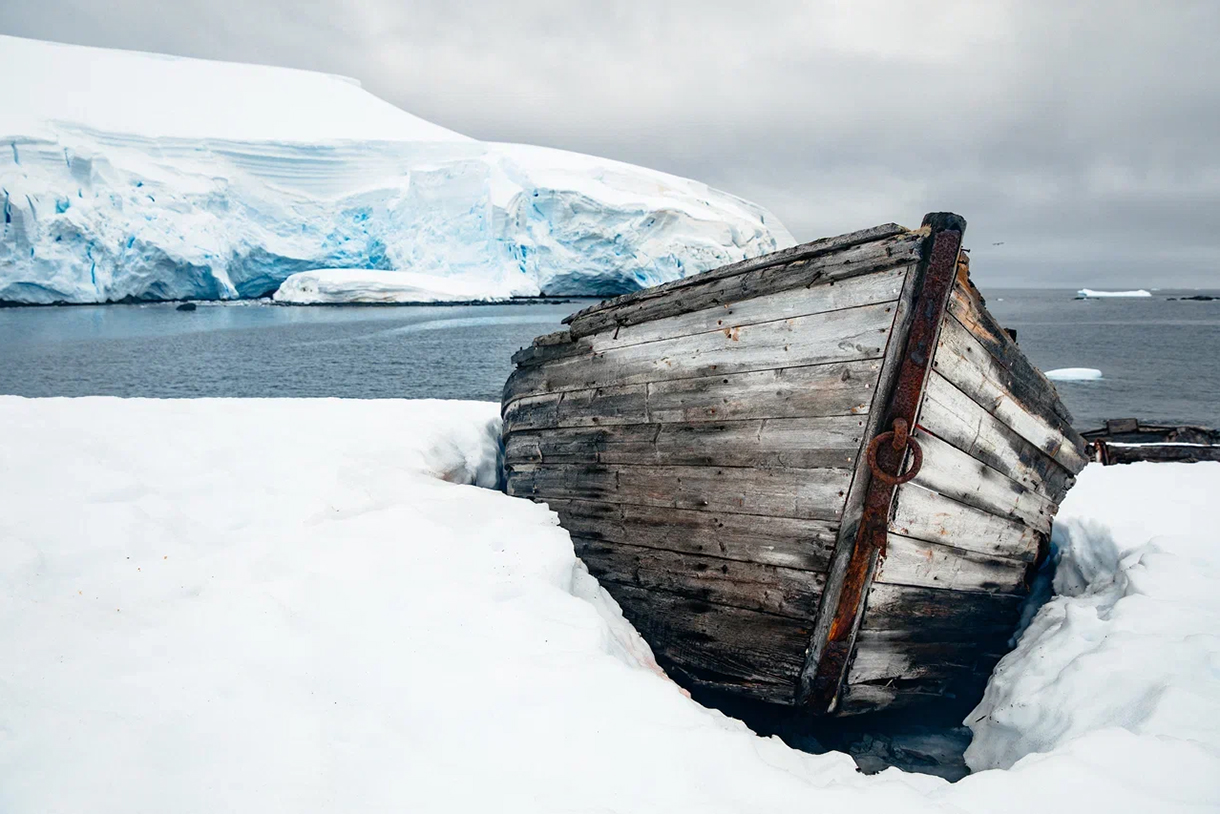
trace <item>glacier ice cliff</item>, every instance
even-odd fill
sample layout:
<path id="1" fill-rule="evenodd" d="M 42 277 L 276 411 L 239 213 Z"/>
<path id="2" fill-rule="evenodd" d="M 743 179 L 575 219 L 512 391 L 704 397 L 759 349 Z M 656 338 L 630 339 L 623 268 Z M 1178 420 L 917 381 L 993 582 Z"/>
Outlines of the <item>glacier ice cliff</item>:
<path id="1" fill-rule="evenodd" d="M 177 58 L 0 37 L 0 71 L 24 81 L 0 83 L 0 301 L 34 303 L 174 299 L 230 299 L 269 295 L 293 272 L 333 268 L 401 271 L 484 282 L 488 294 L 614 295 L 792 245 L 788 231 L 763 208 L 700 183 L 622 163 L 553 149 L 476 141 L 408 114 L 362 90 L 355 81 L 313 72 Z"/>

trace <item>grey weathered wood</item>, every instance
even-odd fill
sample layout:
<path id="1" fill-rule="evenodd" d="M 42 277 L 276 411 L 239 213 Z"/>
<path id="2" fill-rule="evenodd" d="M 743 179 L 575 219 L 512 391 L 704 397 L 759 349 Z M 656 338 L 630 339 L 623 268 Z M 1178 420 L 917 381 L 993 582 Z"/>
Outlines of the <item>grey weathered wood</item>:
<path id="1" fill-rule="evenodd" d="M 994 667 L 1008 647 L 1004 634 L 984 640 L 969 639 L 955 642 L 919 642 L 892 631 L 863 630 L 858 633 L 855 653 L 840 700 L 839 714 L 855 714 L 882 709 L 896 709 L 922 704 L 933 704 L 943 709 L 947 698 L 956 698 L 965 712 L 979 698 Z"/>
<path id="2" fill-rule="evenodd" d="M 1052 520 L 1057 510 L 1057 505 L 1045 497 L 1029 490 L 1005 475 L 922 430 L 918 430 L 913 434 L 923 449 L 923 465 L 912 482 L 988 512 L 1018 520 L 1038 532 L 1049 533 Z"/>
<path id="3" fill-rule="evenodd" d="M 571 391 L 512 399 L 503 409 L 506 433 L 555 427 L 580 427 L 653 422 L 670 423 L 729 420 L 837 416 L 866 413 L 881 361 L 871 360 L 682 379 L 675 381 Z"/>
<path id="4" fill-rule="evenodd" d="M 592 337 L 584 337 L 578 340 L 572 340 L 569 333 L 565 330 L 566 340 L 561 342 L 546 342 L 539 344 L 539 339 L 546 339 L 540 336 L 531 346 L 520 349 L 511 356 L 511 361 L 514 365 L 523 367 L 536 366 L 559 359 L 571 357 L 589 353 L 592 349 Z"/>
<path id="5" fill-rule="evenodd" d="M 863 512 L 864 500 L 871 477 L 865 454 L 858 458 L 846 499 L 826 584 L 798 684 L 797 703 L 807 703 L 829 634 L 830 627 L 835 615 Z M 901 366 L 902 350 L 906 345 L 912 321 L 916 298 L 922 285 L 922 272 L 914 268 L 906 276 L 900 297 L 895 307 L 895 318 L 882 363 L 873 387 L 874 393 L 867 412 L 863 438 L 871 439 L 881 431 L 881 424 Z"/>
<path id="6" fill-rule="evenodd" d="M 653 591 L 661 591 L 713 604 L 764 612 L 805 620 L 812 617 L 825 577 L 818 573 L 726 559 L 617 543 L 611 544 L 574 536 L 573 541 L 576 553 L 597 579 Z"/>
<path id="7" fill-rule="evenodd" d="M 890 712 L 915 708 L 934 709 L 940 716 L 955 709 L 958 716 L 965 716 L 983 694 L 991 671 L 982 661 L 977 670 L 946 671 L 944 675 L 918 678 L 878 680 L 872 683 L 846 684 L 841 692 L 839 704 L 836 710 L 839 715 L 856 715 L 884 710 Z"/>
<path id="8" fill-rule="evenodd" d="M 983 669 L 989 670 L 1001 656 L 1003 652 L 987 652 L 970 643 L 914 643 L 891 640 L 874 636 L 872 631 L 863 631 L 857 639 L 857 650 L 850 668 L 847 681 L 850 685 L 871 682 L 883 682 L 894 679 L 941 679 L 959 676 L 964 672 L 973 672 Z"/>
<path id="9" fill-rule="evenodd" d="M 762 700 L 780 703 L 791 703 L 793 688 L 808 634 L 808 626 L 796 620 L 771 614 L 717 605 L 656 591 L 646 591 L 630 585 L 619 585 L 607 580 L 603 584 L 620 605 L 626 617 L 649 642 L 660 664 L 669 671 L 677 670 L 700 683 L 712 683 L 734 688 Z"/>
<path id="10" fill-rule="evenodd" d="M 645 423 L 649 421 L 648 398 L 648 384 L 620 386 L 545 394 L 515 399 L 504 406 L 502 412 L 507 432 L 558 427 L 587 427 Z"/>
<path id="11" fill-rule="evenodd" d="M 896 492 L 890 530 L 904 536 L 953 546 L 963 550 L 1028 562 L 1035 560 L 1045 536 L 1020 522 L 980 510 L 912 483 L 900 487 Z"/>
<path id="12" fill-rule="evenodd" d="M 611 349 L 710 332 L 722 332 L 730 339 L 745 326 L 801 317 L 862 306 L 894 302 L 898 298 L 906 271 L 906 266 L 842 281 L 836 284 L 794 288 L 741 301 L 727 302 L 719 305 L 604 331 L 590 337 L 591 352 L 601 353 Z"/>
<path id="13" fill-rule="evenodd" d="M 1210 461 L 1220 461 L 1220 430 L 1199 426 L 1163 425 L 1145 423 L 1133 418 L 1107 420 L 1104 427 L 1083 432 L 1082 437 L 1090 443 L 1089 457 L 1105 465 L 1132 463 L 1143 461 L 1192 463 Z"/>
<path id="14" fill-rule="evenodd" d="M 777 419 L 677 424 L 646 424 L 556 429 L 533 433 L 513 432 L 506 437 L 505 462 L 510 465 L 521 463 L 582 463 L 813 468 L 817 467 L 846 468 L 853 466 L 861 443 L 862 421 L 854 415 L 817 418 Z"/>
<path id="15" fill-rule="evenodd" d="M 1220 446 L 1211 446 L 1180 444 L 1136 444 L 1106 443 L 1107 457 L 1106 463 L 1110 465 L 1144 462 L 1176 462 L 1183 463 L 1220 462 Z"/>
<path id="16" fill-rule="evenodd" d="M 1025 487 L 1058 503 L 1075 481 L 1073 475 L 1048 455 L 993 416 L 933 370 L 926 383 L 924 398 L 919 417 L 919 426 L 974 458 L 1009 476 Z"/>
<path id="17" fill-rule="evenodd" d="M 860 628 L 871 631 L 886 631 L 891 638 L 917 642 L 978 642 L 992 645 L 1010 636 L 1018 619 L 1024 597 L 1019 595 L 962 592 L 873 582 Z"/>
<path id="18" fill-rule="evenodd" d="M 867 413 L 881 363 L 878 359 L 787 368 L 649 383 L 647 394 L 649 420 L 668 423 L 753 418 L 761 419 L 832 416 Z"/>
<path id="19" fill-rule="evenodd" d="M 1015 432 L 1052 457 L 1071 473 L 1078 473 L 1087 462 L 1075 431 L 1055 412 L 1047 407 L 1018 399 L 1010 389 L 1011 375 L 955 317 L 944 320 L 934 364 L 937 372 Z"/>
<path id="20" fill-rule="evenodd" d="M 902 264 L 912 242 L 918 241 L 919 236 L 891 223 L 881 227 L 817 241 L 628 294 L 588 307 L 566 318 L 575 336 L 582 336 L 618 325 L 633 324 L 668 315 L 675 304 L 702 307 L 719 303 L 709 299 L 709 292 L 724 291 L 726 282 L 732 283 L 738 293 L 754 291 L 754 295 L 781 290 L 787 284 L 804 286 L 846 276 L 846 268 L 854 267 L 863 273 Z M 743 299 L 739 296 L 727 299 Z"/>
<path id="21" fill-rule="evenodd" d="M 869 479 L 860 446 L 877 432 L 905 340 L 921 245 L 929 233 L 895 230 L 741 264 L 596 306 L 569 318 L 570 329 L 543 337 L 513 359 L 520 365 L 504 391 L 507 490 L 549 503 L 572 534 L 578 551 L 652 645 L 661 664 L 684 682 L 790 705 L 825 636 L 814 630 L 814 605 L 831 608 L 860 515 L 851 497 L 863 493 Z M 1017 622 L 1027 570 L 1044 544 L 1057 503 L 1083 462 L 1083 449 L 1055 393 L 989 316 L 961 270 L 954 310 L 946 317 L 915 434 L 926 450 L 923 471 L 895 494 L 886 554 L 867 574 L 868 593 L 856 632 L 840 710 L 845 712 L 977 693 Z"/>
<path id="22" fill-rule="evenodd" d="M 956 285 L 949 303 L 949 311 L 979 342 L 1010 375 L 1010 385 L 1014 398 L 1053 412 L 1070 428 L 1073 418 L 1060 399 L 1054 385 L 1025 357 L 1009 333 L 997 323 L 985 307 L 983 299 L 968 280 Z M 1076 435 L 1073 431 L 1068 437 L 1075 439 Z"/>
<path id="23" fill-rule="evenodd" d="M 1019 593 L 1027 590 L 1026 579 L 1029 563 L 1022 561 L 971 552 L 949 546 L 915 539 L 889 532 L 885 556 L 879 566 L 874 582 L 934 588 L 957 591 L 977 591 L 995 593 Z"/>
<path id="24" fill-rule="evenodd" d="M 514 353 L 513 363 L 523 366 L 535 366 L 565 358 L 582 357 L 612 349 L 721 330 L 729 339 L 744 326 L 781 319 L 788 319 L 873 304 L 891 302 L 897 299 L 907 267 L 896 268 L 846 279 L 834 284 L 798 286 L 737 301 L 727 301 L 694 310 L 684 310 L 666 317 L 604 330 L 598 333 L 573 339 L 567 330 L 537 338 L 533 347 Z M 685 309 L 692 304 L 684 301 L 681 306 Z"/>
<path id="25" fill-rule="evenodd" d="M 943 701 L 944 682 L 940 680 L 930 680 L 915 690 L 908 683 L 901 686 L 881 684 L 866 684 L 846 685 L 842 690 L 836 711 L 840 716 L 860 715 L 885 710 L 894 711 L 922 705 L 935 705 Z"/>
<path id="26" fill-rule="evenodd" d="M 1098 429 L 1083 431 L 1081 434 L 1085 441 L 1102 441 L 1112 444 L 1176 444 L 1195 445 L 1205 447 L 1220 446 L 1220 430 L 1201 426 L 1166 425 L 1146 423 L 1135 418 L 1107 419 L 1104 426 Z"/>
<path id="27" fill-rule="evenodd" d="M 615 386 L 808 365 L 881 358 L 894 316 L 893 305 L 877 304 L 743 327 L 733 336 L 712 332 L 614 349 L 585 358 L 566 359 L 536 367 L 515 369 L 506 386 L 504 403 L 529 395 Z"/>
<path id="28" fill-rule="evenodd" d="M 848 249 L 842 254 L 748 272 L 738 276 L 711 282 L 701 281 L 681 293 L 681 297 L 669 300 L 659 299 L 628 305 L 608 316 L 601 315 L 589 324 L 574 322 L 571 329 L 576 340 L 586 336 L 687 312 L 746 300 L 791 289 L 834 285 L 856 277 L 907 265 L 911 262 L 918 240 L 906 238 L 890 243 L 871 244 Z"/>
<path id="29" fill-rule="evenodd" d="M 542 466 L 525 464 L 509 467 L 507 480 L 509 494 L 545 500 L 550 498 L 600 501 L 734 513 L 830 520 L 837 520 L 841 512 L 843 497 L 850 478 L 849 471 L 826 469 L 780 470 L 716 467 L 567 465 L 559 464 Z"/>
<path id="30" fill-rule="evenodd" d="M 622 504 L 549 499 L 546 504 L 559 515 L 562 526 L 575 536 L 612 543 L 623 543 L 673 551 L 810 571 L 825 571 L 838 527 L 831 521 L 750 515 Z"/>

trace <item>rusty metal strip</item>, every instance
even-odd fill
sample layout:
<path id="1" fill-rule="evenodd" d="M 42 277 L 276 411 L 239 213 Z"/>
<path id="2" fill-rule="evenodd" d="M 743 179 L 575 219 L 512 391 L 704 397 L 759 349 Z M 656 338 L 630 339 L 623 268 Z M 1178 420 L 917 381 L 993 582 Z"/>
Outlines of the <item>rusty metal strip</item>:
<path id="1" fill-rule="evenodd" d="M 873 442 L 904 422 L 907 427 L 915 428 L 925 382 L 933 360 L 941 322 L 955 281 L 965 220 L 952 213 L 931 213 L 924 218 L 923 225 L 930 228 L 919 270 L 921 280 L 899 371 L 878 435 L 868 443 L 875 449 L 876 465 L 891 476 L 887 479 L 871 476 L 865 493 L 864 508 L 838 599 L 807 702 L 812 711 L 832 711 L 840 690 L 864 605 L 878 562 L 884 556 L 891 506 L 897 481 L 901 479 L 907 451 L 906 445 Z"/>

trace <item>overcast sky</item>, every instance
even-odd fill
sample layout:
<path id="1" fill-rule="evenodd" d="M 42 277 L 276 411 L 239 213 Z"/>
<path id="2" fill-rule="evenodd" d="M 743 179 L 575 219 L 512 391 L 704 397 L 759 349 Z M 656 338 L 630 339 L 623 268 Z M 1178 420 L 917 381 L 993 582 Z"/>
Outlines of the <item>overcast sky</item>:
<path id="1" fill-rule="evenodd" d="M 975 276 L 988 285 L 1220 286 L 1220 0 L 1123 2 L 952 2 L 702 0 L 624 4 L 595 0 L 483 3 L 323 0 L 0 0 L 0 32 L 67 42 L 314 69 L 357 77 L 367 89 L 417 115 L 481 139 L 534 143 L 602 155 L 698 179 L 771 208 L 801 241 L 890 221 L 916 226 L 925 211 L 950 209 L 966 216 Z"/>

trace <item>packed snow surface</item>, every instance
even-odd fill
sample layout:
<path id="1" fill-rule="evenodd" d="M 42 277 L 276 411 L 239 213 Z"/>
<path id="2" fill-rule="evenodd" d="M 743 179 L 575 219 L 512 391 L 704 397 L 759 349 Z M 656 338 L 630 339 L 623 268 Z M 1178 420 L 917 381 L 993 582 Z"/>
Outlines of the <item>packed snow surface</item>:
<path id="1" fill-rule="evenodd" d="M 74 46 L 0 36 L 0 71 L 11 80 L 0 84 L 0 302 L 98 302 L 125 299 L 224 299 L 265 296 L 296 271 L 351 268 L 477 279 L 487 294 L 610 294 L 659 283 L 793 244 L 791 234 L 765 209 L 700 183 L 623 163 L 545 148 L 481 142 L 419 119 L 366 92 L 353 80 L 312 72 Z"/>
<path id="2" fill-rule="evenodd" d="M 1102 378 L 1102 374 L 1101 370 L 1092 368 L 1062 368 L 1050 370 L 1045 373 L 1046 377 L 1054 381 L 1083 381 L 1098 380 Z"/>
<path id="3" fill-rule="evenodd" d="M 1220 548 L 1220 536 L 1211 509 L 1220 490 L 1220 463 L 1168 464 L 1147 462 L 1106 468 L 1090 465 L 1061 507 L 1053 532 L 1059 560 L 1054 586 L 1056 595 L 1040 610 L 1014 650 L 1000 662 L 982 702 L 968 720 L 976 739 L 965 755 L 972 769 L 1007 768 L 1030 774 L 1066 755 L 1095 766 L 1128 767 L 1124 787 L 1163 796 L 1164 802 L 1147 810 L 1168 810 L 1191 801 L 1220 804 Z"/>
<path id="4" fill-rule="evenodd" d="M 647 648 L 575 558 L 570 539 L 547 508 L 493 490 L 497 467 L 498 405 L 442 401 L 1 399 L 0 540 L 0 812 L 269 811 L 753 812 L 769 810 L 892 812 L 1199 812 L 1220 805 L 1220 540 L 1210 514 L 1220 479 L 1218 464 L 1088 467 L 1062 509 L 1060 594 L 1038 614 L 1017 652 L 1006 658 L 972 724 L 978 734 L 969 759 L 979 772 L 954 785 L 925 775 L 860 775 L 847 755 L 799 753 L 689 699 L 657 669 Z"/>
<path id="5" fill-rule="evenodd" d="M 376 304 L 422 303 L 501 300 L 512 296 L 510 291 L 498 293 L 489 290 L 483 281 L 430 275 L 404 271 L 376 271 L 361 269 L 324 269 L 298 272 L 288 277 L 273 296 L 274 301 L 287 304 L 328 304 L 351 303 Z"/>
<path id="6" fill-rule="evenodd" d="M 1150 292 L 1146 290 L 1110 291 L 1092 290 L 1093 289 L 1082 289 L 1077 292 L 1077 297 L 1090 298 L 1123 297 L 1148 297 L 1152 296 Z"/>

